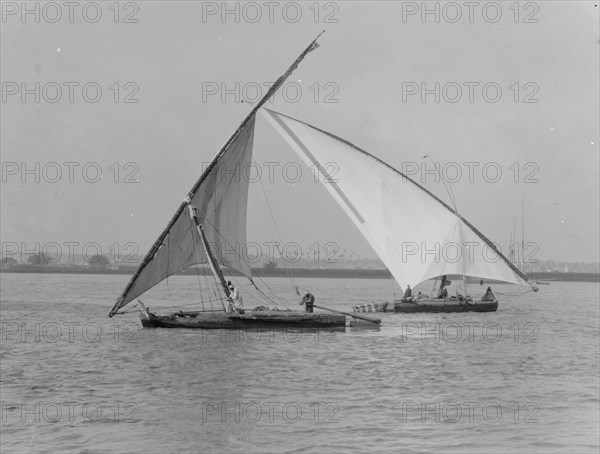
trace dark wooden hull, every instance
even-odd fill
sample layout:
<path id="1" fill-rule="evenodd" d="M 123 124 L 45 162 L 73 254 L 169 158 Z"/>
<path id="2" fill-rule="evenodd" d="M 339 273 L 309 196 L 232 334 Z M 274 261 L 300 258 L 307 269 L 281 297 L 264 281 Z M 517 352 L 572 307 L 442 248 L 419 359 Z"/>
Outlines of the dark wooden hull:
<path id="1" fill-rule="evenodd" d="M 267 328 L 344 328 L 346 324 L 346 316 L 331 314 L 309 313 L 297 311 L 247 311 L 243 314 L 229 314 L 222 312 L 191 313 L 183 315 L 175 314 L 158 316 L 151 313 L 141 314 L 141 321 L 143 326 L 149 328 L 176 328 L 199 329 L 245 329 L 254 327 Z"/>
<path id="2" fill-rule="evenodd" d="M 494 301 L 492 302 L 475 302 L 470 304 L 457 302 L 449 304 L 448 303 L 432 304 L 420 304 L 416 302 L 394 302 L 394 312 L 399 313 L 423 313 L 421 312 L 438 313 L 465 312 L 492 312 L 497 310 L 498 306 L 498 301 Z"/>

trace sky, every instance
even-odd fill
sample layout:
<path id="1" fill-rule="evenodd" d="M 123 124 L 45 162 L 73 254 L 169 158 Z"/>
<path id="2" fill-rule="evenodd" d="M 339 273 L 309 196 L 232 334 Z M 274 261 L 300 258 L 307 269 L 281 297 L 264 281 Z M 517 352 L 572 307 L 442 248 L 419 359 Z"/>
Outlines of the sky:
<path id="1" fill-rule="evenodd" d="M 599 10 L 597 1 L 477 2 L 472 8 L 462 2 L 230 2 L 224 15 L 222 2 L 137 1 L 116 3 L 111 1 L 69 7 L 66 3 L 2 2 L 0 140 L 2 168 L 0 232 L 4 254 L 16 244 L 30 250 L 52 244 L 78 253 L 95 244 L 106 254 L 148 250 L 205 167 L 249 112 L 253 103 L 323 29 L 319 48 L 309 54 L 268 107 L 307 122 L 346 139 L 405 172 L 450 204 L 444 185 L 435 181 L 438 174 L 449 178 L 459 212 L 489 238 L 507 248 L 514 221 L 521 230 L 523 200 L 525 208 L 525 241 L 535 243 L 535 258 L 542 260 L 599 261 Z M 260 115 L 255 134 L 254 158 L 263 175 L 249 189 L 248 239 L 263 245 L 269 241 L 299 244 L 304 254 L 351 253 L 373 258 L 374 252 L 313 174 Z M 425 171 L 438 163 L 441 173 Z"/>

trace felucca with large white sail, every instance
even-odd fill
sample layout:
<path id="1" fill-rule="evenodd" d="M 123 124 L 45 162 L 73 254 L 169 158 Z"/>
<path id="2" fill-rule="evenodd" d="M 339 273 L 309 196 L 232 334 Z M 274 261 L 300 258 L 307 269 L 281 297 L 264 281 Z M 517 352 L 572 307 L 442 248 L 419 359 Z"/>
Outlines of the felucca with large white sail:
<path id="1" fill-rule="evenodd" d="M 466 294 L 448 295 L 446 287 L 453 278 L 473 277 L 527 286 L 533 291 L 537 291 L 522 272 L 503 256 L 495 245 L 455 210 L 422 186 L 380 159 L 345 140 L 309 124 L 264 108 L 270 122 L 308 166 L 315 166 L 321 174 L 325 187 L 350 218 L 386 266 L 401 287 L 413 287 L 430 279 L 441 279 L 441 284 L 431 296 L 405 294 L 405 298 L 394 303 L 395 312 L 434 312 L 495 311 L 499 305 L 490 287 L 482 298 L 474 299 Z M 337 163 L 335 177 L 330 177 L 326 171 L 326 163 Z"/>
<path id="2" fill-rule="evenodd" d="M 213 293 L 218 297 L 201 302 L 202 310 L 173 312 L 167 315 L 155 315 L 141 301 L 137 302 L 143 326 L 172 328 L 235 329 L 260 326 L 267 327 L 297 327 L 301 328 L 342 327 L 346 325 L 346 314 L 313 313 L 314 299 L 309 293 L 305 294 L 307 312 L 284 310 L 262 306 L 252 310 L 244 310 L 240 305 L 239 295 L 233 285 L 225 279 L 221 266 L 231 269 L 246 277 L 267 303 L 277 303 L 255 284 L 249 263 L 239 254 L 234 257 L 225 250 L 236 244 L 246 244 L 246 226 L 249 179 L 239 178 L 229 170 L 237 167 L 244 168 L 252 161 L 253 139 L 256 113 L 278 90 L 307 54 L 318 47 L 317 40 L 320 34 L 301 54 L 287 71 L 275 82 L 221 149 L 200 177 L 142 261 L 139 267 L 109 313 L 109 317 L 124 313 L 122 309 L 144 293 L 168 277 L 196 264 L 208 264 L 213 282 Z M 377 324 L 381 321 L 348 314 Z"/>

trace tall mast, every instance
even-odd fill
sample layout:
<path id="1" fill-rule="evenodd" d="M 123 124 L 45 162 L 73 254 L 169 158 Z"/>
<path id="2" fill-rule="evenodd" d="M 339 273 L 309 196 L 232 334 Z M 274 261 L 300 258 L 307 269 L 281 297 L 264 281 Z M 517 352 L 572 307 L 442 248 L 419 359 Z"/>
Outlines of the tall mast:
<path id="1" fill-rule="evenodd" d="M 195 213 L 195 208 L 188 202 L 188 208 L 190 217 L 194 223 L 200 237 L 202 245 L 208 259 L 211 270 L 216 278 L 222 286 L 225 294 L 229 299 L 230 293 L 228 286 L 217 262 L 210 250 L 210 246 L 206 237 L 203 226 L 199 222 Z M 225 312 L 230 312 L 230 306 L 221 300 Z"/>

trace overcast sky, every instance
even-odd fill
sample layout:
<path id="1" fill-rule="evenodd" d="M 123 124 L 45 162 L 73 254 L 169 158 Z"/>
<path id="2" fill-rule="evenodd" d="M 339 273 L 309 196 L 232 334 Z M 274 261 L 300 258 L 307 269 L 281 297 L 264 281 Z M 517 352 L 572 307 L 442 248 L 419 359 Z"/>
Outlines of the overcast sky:
<path id="1" fill-rule="evenodd" d="M 111 245 L 135 242 L 143 252 L 151 245 L 210 160 L 251 109 L 257 87 L 275 80 L 322 29 L 320 48 L 308 55 L 269 108 L 294 116 L 351 141 L 414 177 L 449 203 L 444 187 L 434 182 L 435 174 L 416 171 L 422 163 L 432 169 L 432 157 L 451 180 L 459 212 L 491 239 L 506 247 L 514 218 L 521 224 L 521 202 L 525 198 L 525 240 L 539 244 L 535 258 L 574 261 L 599 261 L 599 2 L 558 2 L 500 3 L 498 7 L 482 1 L 471 10 L 463 3 L 425 3 L 432 10 L 439 9 L 439 23 L 434 13 L 421 16 L 421 2 L 332 2 L 228 4 L 234 13 L 221 17 L 221 2 L 123 2 L 117 12 L 112 2 L 100 2 L 102 16 L 95 22 L 98 11 L 84 2 L 72 12 L 62 1 L 48 7 L 29 5 L 34 12 L 22 17 L 21 2 L 4 2 L 1 37 L 2 94 L 1 113 L 2 204 L 1 233 L 3 243 L 97 243 L 106 251 Z M 337 242 L 340 250 L 373 257 L 371 249 L 314 176 L 260 115 L 256 131 L 254 157 L 263 172 L 261 180 L 250 189 L 249 240 L 260 242 L 272 240 L 295 241 L 306 251 L 315 243 Z M 262 191 L 268 196 L 281 237 L 276 238 Z M 302 177 L 296 181 L 296 165 L 302 165 Z M 431 90 L 422 99 L 422 88 Z"/>

